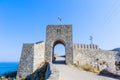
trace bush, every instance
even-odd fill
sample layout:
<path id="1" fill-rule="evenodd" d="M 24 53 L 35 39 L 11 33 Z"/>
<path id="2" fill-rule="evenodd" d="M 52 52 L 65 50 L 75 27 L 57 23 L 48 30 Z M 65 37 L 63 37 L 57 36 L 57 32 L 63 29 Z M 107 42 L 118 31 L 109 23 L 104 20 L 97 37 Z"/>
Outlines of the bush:
<path id="1" fill-rule="evenodd" d="M 80 67 L 76 64 L 72 64 L 76 67 Z"/>
<path id="2" fill-rule="evenodd" d="M 95 73 L 100 73 L 100 70 L 95 67 L 91 66 L 93 65 L 86 64 L 84 65 L 79 66 L 83 69 L 83 70 Z"/>
<path id="3" fill-rule="evenodd" d="M 17 73 L 17 71 L 15 71 L 11 72 L 5 73 L 1 76 L 4 76 L 6 78 L 15 78 Z"/>

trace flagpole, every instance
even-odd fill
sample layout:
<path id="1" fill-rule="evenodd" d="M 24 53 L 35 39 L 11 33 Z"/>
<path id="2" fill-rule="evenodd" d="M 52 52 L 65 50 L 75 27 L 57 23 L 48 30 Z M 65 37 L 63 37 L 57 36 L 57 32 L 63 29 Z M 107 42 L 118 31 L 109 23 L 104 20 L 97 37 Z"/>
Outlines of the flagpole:
<path id="1" fill-rule="evenodd" d="M 58 21 L 60 22 L 61 25 L 62 18 L 60 17 L 58 17 Z"/>

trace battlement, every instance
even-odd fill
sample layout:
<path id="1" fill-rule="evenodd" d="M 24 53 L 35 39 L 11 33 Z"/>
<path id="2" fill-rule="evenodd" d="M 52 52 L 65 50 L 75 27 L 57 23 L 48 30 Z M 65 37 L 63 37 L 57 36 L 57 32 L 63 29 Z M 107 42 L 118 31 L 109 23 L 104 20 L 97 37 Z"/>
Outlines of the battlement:
<path id="1" fill-rule="evenodd" d="M 94 44 L 73 44 L 73 48 L 76 49 L 99 49 L 98 45 Z"/>

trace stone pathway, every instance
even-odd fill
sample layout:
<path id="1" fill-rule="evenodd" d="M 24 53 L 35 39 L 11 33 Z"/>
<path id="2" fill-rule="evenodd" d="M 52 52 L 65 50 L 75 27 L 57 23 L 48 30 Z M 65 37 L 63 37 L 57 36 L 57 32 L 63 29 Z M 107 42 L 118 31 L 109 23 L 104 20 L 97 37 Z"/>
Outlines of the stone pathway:
<path id="1" fill-rule="evenodd" d="M 96 74 L 90 72 L 82 71 L 79 70 L 70 66 L 65 65 L 63 61 L 64 58 L 59 58 L 61 57 L 57 58 L 58 59 L 54 64 L 54 65 L 60 72 L 60 80 L 118 80 L 116 79 L 115 79 L 103 76 L 100 76 Z"/>

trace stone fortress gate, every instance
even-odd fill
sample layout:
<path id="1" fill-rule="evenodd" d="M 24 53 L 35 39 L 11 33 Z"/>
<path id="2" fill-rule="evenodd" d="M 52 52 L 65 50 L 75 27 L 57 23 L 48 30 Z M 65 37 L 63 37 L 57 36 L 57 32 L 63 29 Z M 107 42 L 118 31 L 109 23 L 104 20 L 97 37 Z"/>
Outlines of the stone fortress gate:
<path id="1" fill-rule="evenodd" d="M 45 51 L 45 60 L 48 62 L 52 62 L 53 60 L 54 51 L 54 47 L 58 44 L 63 44 L 65 47 L 65 56 L 66 64 L 72 64 L 73 62 L 73 48 L 72 33 L 72 25 L 48 25 L 47 28 L 46 32 L 46 36 Z"/>
<path id="2" fill-rule="evenodd" d="M 68 64 L 73 64 L 73 63 L 80 66 L 87 64 L 88 64 L 101 70 L 102 70 L 109 67 L 112 69 L 115 69 L 115 56 L 116 52 L 113 51 L 103 50 L 98 47 L 98 45 L 92 44 L 83 44 L 75 43 L 73 44 L 72 27 L 72 25 L 63 25 L 59 24 L 61 25 L 48 25 L 46 29 L 46 41 L 44 42 L 31 43 L 23 44 L 22 52 L 18 69 L 17 74 L 17 78 L 25 78 L 36 71 L 40 66 L 43 62 L 51 62 L 55 59 L 53 58 L 54 54 L 54 48 L 57 44 L 61 44 L 64 45 L 65 49 L 65 63 Z"/>

